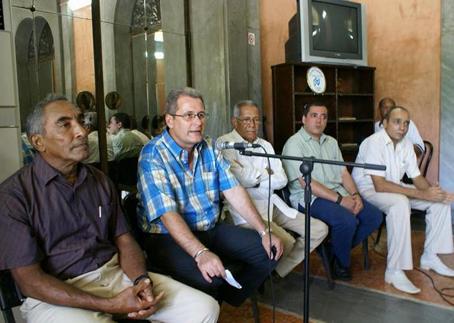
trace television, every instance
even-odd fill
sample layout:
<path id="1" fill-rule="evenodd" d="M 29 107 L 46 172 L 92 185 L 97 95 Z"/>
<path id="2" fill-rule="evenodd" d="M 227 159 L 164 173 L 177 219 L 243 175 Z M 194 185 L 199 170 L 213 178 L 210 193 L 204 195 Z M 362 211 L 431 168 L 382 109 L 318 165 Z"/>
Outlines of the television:
<path id="1" fill-rule="evenodd" d="M 306 62 L 339 64 L 360 65 L 367 66 L 367 37 L 366 14 L 366 6 L 363 4 L 342 0 L 298 0 L 298 13 L 289 21 L 289 39 L 286 44 L 286 62 Z"/>

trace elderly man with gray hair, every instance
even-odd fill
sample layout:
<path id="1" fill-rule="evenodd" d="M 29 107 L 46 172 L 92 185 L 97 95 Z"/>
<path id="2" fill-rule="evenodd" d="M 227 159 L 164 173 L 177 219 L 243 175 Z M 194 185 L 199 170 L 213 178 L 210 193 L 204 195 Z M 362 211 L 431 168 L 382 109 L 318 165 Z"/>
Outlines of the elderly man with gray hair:
<path id="1" fill-rule="evenodd" d="M 115 189 L 109 179 L 96 168 L 81 163 L 88 155 L 87 132 L 84 127 L 80 110 L 62 96 L 51 96 L 37 104 L 27 121 L 27 134 L 38 153 L 32 164 L 24 167 L 0 185 L 0 245 L 0 270 L 9 269 L 23 294 L 27 297 L 20 310 L 28 322 L 46 323 L 51 322 L 114 322 L 113 316 L 126 316 L 131 318 L 167 322 L 216 322 L 219 312 L 219 306 L 213 298 L 163 275 L 147 272 L 143 253 L 129 232 Z"/>
<path id="2" fill-rule="evenodd" d="M 284 252 L 275 269 L 276 273 L 281 277 L 285 277 L 289 273 L 304 259 L 305 218 L 303 214 L 294 209 L 289 207 L 276 195 L 269 196 L 269 192 L 271 193 L 286 186 L 287 182 L 287 177 L 279 159 L 270 159 L 269 166 L 266 157 L 247 156 L 241 155 L 238 150 L 226 149 L 221 152 L 231 165 L 230 169 L 240 183 L 247 191 L 251 199 L 264 221 L 268 220 L 268 204 L 270 200 L 270 226 L 272 230 L 284 243 Z M 259 144 L 268 154 L 274 154 L 274 149 L 268 141 L 258 137 L 258 133 L 260 125 L 260 115 L 258 105 L 249 99 L 237 103 L 234 107 L 231 122 L 234 129 L 229 133 L 217 138 L 221 142 L 245 142 L 253 144 Z M 328 233 L 328 225 L 317 219 L 311 218 L 311 237 L 310 250 L 314 250 L 324 239 Z M 246 227 L 250 227 L 233 206 L 227 202 L 229 213 L 234 224 Z M 295 239 L 286 229 L 299 234 Z M 253 148 L 252 151 L 263 152 L 262 148 Z"/>

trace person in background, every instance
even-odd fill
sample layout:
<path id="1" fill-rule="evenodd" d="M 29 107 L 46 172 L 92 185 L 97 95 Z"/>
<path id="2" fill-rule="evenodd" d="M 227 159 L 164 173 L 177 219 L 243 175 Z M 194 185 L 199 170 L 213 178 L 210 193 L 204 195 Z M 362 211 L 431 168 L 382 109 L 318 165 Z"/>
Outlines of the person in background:
<path id="1" fill-rule="evenodd" d="M 268 217 L 268 200 L 270 200 L 270 225 L 272 232 L 284 242 L 284 252 L 275 269 L 276 273 L 281 277 L 285 277 L 289 273 L 304 259 L 305 218 L 303 214 L 294 209 L 288 208 L 285 203 L 276 195 L 269 196 L 269 180 L 271 180 L 271 194 L 276 190 L 284 187 L 287 183 L 287 178 L 280 160 L 272 158 L 269 166 L 265 157 L 245 156 L 241 155 L 238 150 L 226 149 L 222 151 L 223 155 L 231 164 L 230 169 L 240 183 L 247 191 L 252 201 L 266 224 Z M 260 121 L 260 114 L 257 104 L 249 100 L 237 102 L 234 107 L 231 122 L 234 129 L 229 133 L 218 138 L 218 142 L 247 142 L 253 144 L 258 144 L 265 149 L 267 154 L 275 154 L 274 150 L 271 144 L 258 136 Z M 328 226 L 318 219 L 312 218 L 310 233 L 311 240 L 310 247 L 312 252 L 324 239 L 328 233 Z M 246 227 L 251 227 L 236 209 L 227 201 L 229 213 L 234 224 Z M 285 230 L 287 229 L 298 234 L 297 238 Z M 263 152 L 262 148 L 255 148 L 251 151 Z"/>
<path id="2" fill-rule="evenodd" d="M 27 120 L 27 134 L 38 153 L 31 164 L 22 168 L 0 185 L 0 244 L 0 270 L 9 269 L 15 281 L 26 298 L 20 310 L 28 323 L 88 322 L 111 323 L 118 318 L 146 319 L 163 322 L 216 322 L 219 314 L 219 305 L 213 298 L 163 275 L 147 272 L 143 252 L 130 234 L 113 185 L 103 173 L 95 168 L 81 163 L 88 155 L 87 132 L 84 127 L 81 111 L 64 97 L 52 95 L 38 103 Z"/>
<path id="3" fill-rule="evenodd" d="M 166 101 L 166 112 L 165 117 L 167 129 L 144 147 L 139 160 L 139 176 L 138 191 L 140 198 L 138 214 L 143 230 L 146 234 L 145 249 L 160 270 L 180 281 L 211 295 L 220 301 L 225 301 L 232 305 L 238 306 L 256 290 L 274 268 L 283 251 L 282 243 L 273 233 L 269 232 L 246 192 L 237 182 L 222 154 L 213 148 L 210 142 L 204 139 L 203 134 L 207 116 L 202 95 L 192 87 L 170 91 Z M 221 193 L 241 214 L 251 226 L 253 230 L 218 222 L 219 218 Z M 230 286 L 225 279 L 230 278 L 227 259 L 239 263 L 242 267 L 233 274 L 241 288 Z"/>
<path id="4" fill-rule="evenodd" d="M 132 133 L 138 137 L 141 141 L 144 146 L 150 139 L 145 133 L 139 130 L 138 129 L 136 120 L 133 116 L 132 119 L 130 116 L 131 126 L 131 133 Z"/>
<path id="5" fill-rule="evenodd" d="M 122 112 L 118 112 L 113 115 L 110 119 L 108 127 L 108 131 L 112 137 L 112 144 L 115 160 L 120 160 L 128 158 L 138 157 L 143 146 L 142 140 L 136 135 L 132 133 L 130 129 L 131 125 L 130 118 L 128 114 Z"/>
<path id="6" fill-rule="evenodd" d="M 414 122 L 410 120 L 408 130 L 406 136 L 414 146 L 414 150 L 418 157 L 424 152 L 425 146 L 422 138 Z M 379 109 L 380 117 L 380 121 L 377 121 L 374 127 L 376 133 L 382 129 L 383 129 L 383 122 L 386 116 L 390 109 L 396 106 L 395 102 L 392 98 L 386 97 L 380 100 L 378 105 Z"/>
<path id="7" fill-rule="evenodd" d="M 367 138 L 361 143 L 356 163 L 364 163 L 386 165 L 386 171 L 357 168 L 353 169 L 353 176 L 362 197 L 377 207 L 386 214 L 387 239 L 388 249 L 385 282 L 404 292 L 413 294 L 421 292 L 407 277 L 404 271 L 413 269 L 410 220 L 411 208 L 426 211 L 426 237 L 423 254 L 420 260 L 421 268 L 434 271 L 441 275 L 454 277 L 454 270 L 446 266 L 439 258 L 438 254 L 454 253 L 453 244 L 451 212 L 450 204 L 454 199 L 453 194 L 444 191 L 437 185 L 430 185 L 425 178 L 421 175 L 416 162 L 416 156 L 411 142 L 406 137 L 410 122 L 410 116 L 408 110 L 402 107 L 396 106 L 387 111 L 383 124 L 383 129 Z M 413 180 L 413 185 L 403 184 L 401 180 L 404 173 Z"/>
<path id="8" fill-rule="evenodd" d="M 141 126 L 143 130 L 143 132 L 149 139 L 153 138 L 153 137 L 150 131 L 150 119 L 148 115 L 146 115 L 142 118 L 141 122 Z"/>
<path id="9" fill-rule="evenodd" d="M 166 124 L 164 116 L 159 115 L 155 115 L 152 120 L 151 124 L 152 134 L 153 137 L 157 136 L 163 132 L 166 128 Z"/>
<path id="10" fill-rule="evenodd" d="M 88 132 L 88 138 L 89 154 L 87 158 L 82 162 L 88 164 L 96 164 L 100 162 L 99 145 L 99 140 L 98 136 L 99 136 L 97 125 L 97 116 L 96 112 L 84 112 L 84 126 Z M 109 162 L 114 160 L 114 156 L 111 136 L 107 135 L 106 138 L 107 154 L 107 158 Z"/>
<path id="11" fill-rule="evenodd" d="M 32 163 L 34 157 L 36 153 L 36 151 L 33 147 L 29 141 L 26 133 L 22 133 L 21 136 L 21 144 L 23 160 L 23 164 L 24 166 Z"/>
<path id="12" fill-rule="evenodd" d="M 375 207 L 362 199 L 350 174 L 345 166 L 341 166 L 315 163 L 313 169 L 311 187 L 312 191 L 311 204 L 311 216 L 321 220 L 329 226 L 331 235 L 330 242 L 331 250 L 334 257 L 334 277 L 343 280 L 351 280 L 351 249 L 360 243 L 379 227 L 382 221 L 382 213 Z M 337 142 L 334 138 L 323 133 L 327 126 L 328 112 L 327 106 L 315 102 L 304 106 L 302 120 L 303 125 L 298 132 L 288 139 L 283 148 L 283 155 L 306 157 L 314 157 L 320 159 L 333 160 L 342 162 L 343 158 Z M 304 192 L 305 182 L 300 171 L 301 162 L 296 161 L 284 160 L 283 164 L 289 180 L 290 199 L 294 208 L 298 208 L 301 212 L 305 211 L 305 201 Z"/>

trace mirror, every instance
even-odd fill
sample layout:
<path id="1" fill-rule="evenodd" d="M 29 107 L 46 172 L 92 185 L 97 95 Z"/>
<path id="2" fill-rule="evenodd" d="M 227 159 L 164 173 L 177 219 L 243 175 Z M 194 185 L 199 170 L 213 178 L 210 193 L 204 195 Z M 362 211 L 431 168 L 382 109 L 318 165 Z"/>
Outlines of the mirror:
<path id="1" fill-rule="evenodd" d="M 93 110 L 93 101 L 96 96 L 94 53 L 93 48 L 92 9 L 90 0 L 11 0 L 13 29 L 16 30 L 15 41 L 21 126 L 24 130 L 26 117 L 37 102 L 51 92 L 62 94 L 85 110 Z M 150 121 L 153 116 L 163 114 L 166 92 L 167 57 L 165 41 L 168 35 L 174 46 L 185 47 L 183 31 L 169 30 L 163 31 L 161 17 L 161 6 L 159 0 L 100 0 L 103 82 L 104 86 L 106 123 L 113 114 L 119 111 L 128 113 L 140 130 L 144 130 L 141 121 L 146 115 Z M 168 8 L 167 16 L 172 15 L 175 11 L 175 6 Z M 179 77 L 186 85 L 185 68 Z M 175 72 L 171 72 L 171 77 L 176 78 Z"/>

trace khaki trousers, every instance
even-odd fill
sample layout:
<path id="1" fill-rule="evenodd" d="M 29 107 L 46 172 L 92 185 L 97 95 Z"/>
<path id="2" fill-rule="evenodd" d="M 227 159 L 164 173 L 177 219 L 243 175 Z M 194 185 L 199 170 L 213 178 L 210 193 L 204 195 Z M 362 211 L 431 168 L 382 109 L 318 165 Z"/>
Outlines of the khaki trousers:
<path id="1" fill-rule="evenodd" d="M 154 322 L 192 322 L 196 323 L 203 322 L 216 322 L 219 314 L 219 304 L 210 296 L 176 281 L 166 276 L 150 272 L 149 275 L 153 282 L 153 290 L 156 295 L 163 290 L 165 294 L 160 304 L 160 309 L 147 319 Z M 49 304 L 29 297 L 21 307 L 22 316 L 29 322 L 38 323 L 83 323 L 114 322 L 110 314 L 75 308 Z M 113 297 L 132 284 L 131 280 L 124 274 L 118 264 L 117 254 L 111 260 L 97 270 L 79 276 L 68 280 L 65 282 L 88 293 L 101 297 Z"/>
<path id="2" fill-rule="evenodd" d="M 275 269 L 280 277 L 284 277 L 289 273 L 300 263 L 304 260 L 304 249 L 305 245 L 304 241 L 305 233 L 305 215 L 299 212 L 294 220 L 284 214 L 276 207 L 273 208 L 273 219 L 270 225 L 274 234 L 281 239 L 284 245 L 284 252 Z M 328 226 L 323 222 L 317 219 L 311 218 L 310 229 L 310 250 L 311 252 L 324 240 L 328 233 Z M 300 236 L 295 239 L 286 229 L 296 233 Z M 244 227 L 251 228 L 248 224 L 243 224 L 240 226 Z"/>

